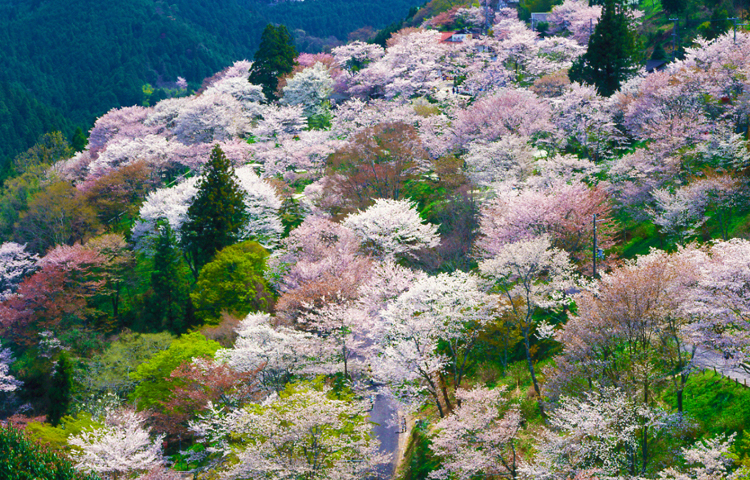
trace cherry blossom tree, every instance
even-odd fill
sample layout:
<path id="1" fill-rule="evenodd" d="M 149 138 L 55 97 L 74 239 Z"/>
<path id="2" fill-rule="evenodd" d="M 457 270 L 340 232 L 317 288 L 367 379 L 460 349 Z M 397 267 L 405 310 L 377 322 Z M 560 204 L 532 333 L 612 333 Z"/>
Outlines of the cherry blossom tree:
<path id="1" fill-rule="evenodd" d="M 162 136 L 156 135 L 148 135 L 141 137 L 110 140 L 98 154 L 97 158 L 88 164 L 88 171 L 87 180 L 94 180 L 111 173 L 118 168 L 138 162 L 143 162 L 154 170 L 165 170 L 169 164 L 175 144 Z"/>
<path id="2" fill-rule="evenodd" d="M 25 251 L 25 245 L 21 245 L 13 242 L 0 243 L 0 303 L 11 294 L 12 294 L 19 284 L 36 269 L 36 264 L 39 259 L 37 255 Z"/>
<path id="3" fill-rule="evenodd" d="M 699 479 L 712 480 L 739 479 L 747 474 L 746 468 L 732 472 L 732 463 L 730 448 L 735 438 L 734 433 L 727 437 L 720 435 L 713 438 L 699 440 L 693 445 L 681 449 L 682 456 L 689 467 L 683 471 L 670 467 L 658 473 L 660 479 L 669 480 L 686 480 Z"/>
<path id="4" fill-rule="evenodd" d="M 373 474 L 376 466 L 386 462 L 385 457 L 377 452 L 378 442 L 371 436 L 371 428 L 366 416 L 367 406 L 362 402 L 336 399 L 328 388 L 317 390 L 307 386 L 291 386 L 261 405 L 250 405 L 237 415 L 232 427 L 232 432 L 244 441 L 234 447 L 232 455 L 237 461 L 223 475 L 227 477 L 295 479 L 300 478 L 334 478 L 344 480 L 357 480 Z"/>
<path id="5" fill-rule="evenodd" d="M 666 426 L 664 412 L 641 407 L 634 403 L 621 391 L 615 388 L 603 388 L 599 391 L 586 393 L 583 398 L 562 397 L 558 407 L 549 413 L 549 429 L 545 430 L 533 461 L 520 465 L 520 477 L 526 479 L 557 480 L 568 479 L 587 470 L 596 469 L 601 476 L 616 477 L 625 474 L 633 477 L 642 473 L 645 466 L 638 461 L 636 454 L 643 446 L 642 441 L 649 438 L 643 433 L 643 428 Z"/>
<path id="6" fill-rule="evenodd" d="M 672 381 L 676 392 L 678 412 L 683 412 L 683 392 L 688 379 L 693 370 L 692 363 L 697 343 L 702 343 L 694 316 L 688 309 L 692 305 L 690 292 L 700 275 L 697 266 L 701 264 L 701 252 L 690 248 L 671 255 L 657 249 L 602 276 L 594 291 L 584 291 L 575 299 L 578 309 L 556 337 L 563 346 L 556 373 L 547 375 L 549 391 L 570 391 L 560 385 L 584 378 L 602 385 L 618 387 L 640 405 L 652 405 L 655 401 L 654 391 L 661 384 Z M 614 350 L 623 354 L 613 354 Z"/>
<path id="7" fill-rule="evenodd" d="M 350 229 L 320 217 L 310 216 L 285 240 L 276 265 L 270 268 L 279 270 L 277 288 L 283 293 L 276 305 L 277 314 L 288 322 L 299 322 L 301 313 L 309 313 L 324 306 L 328 302 L 345 302 L 356 299 L 358 295 L 358 287 L 368 280 L 372 261 L 359 254 L 359 242 L 356 235 Z M 307 329 L 311 326 L 299 324 L 300 328 Z"/>
<path id="8" fill-rule="evenodd" d="M 551 131 L 550 114 L 550 106 L 529 90 L 505 88 L 498 91 L 490 96 L 484 97 L 474 103 L 468 108 L 457 113 L 457 117 L 452 129 L 456 146 L 465 147 L 469 142 L 480 139 L 484 141 L 491 142 L 510 134 L 529 137 Z"/>
<path id="9" fill-rule="evenodd" d="M 307 130 L 294 135 L 283 135 L 271 141 L 261 142 L 252 145 L 253 158 L 262 164 L 262 174 L 264 178 L 280 176 L 289 181 L 293 181 L 300 177 L 314 178 L 321 177 L 327 157 L 340 148 L 345 147 L 345 141 L 335 138 L 331 132 L 322 130 Z"/>
<path id="10" fill-rule="evenodd" d="M 378 337 L 380 353 L 377 363 L 372 365 L 376 377 L 387 382 L 391 388 L 413 400 L 423 392 L 432 397 L 442 418 L 452 409 L 451 401 L 443 375 L 447 370 L 451 374 L 454 388 L 460 388 L 466 370 L 474 361 L 472 351 L 481 330 L 495 316 L 497 301 L 480 290 L 478 277 L 458 271 L 453 273 L 421 278 L 405 292 L 389 303 L 381 315 L 383 320 Z M 439 342 L 444 342 L 448 347 L 446 352 L 438 348 Z"/>
<path id="11" fill-rule="evenodd" d="M 23 383 L 15 378 L 14 376 L 9 374 L 9 368 L 14 360 L 12 352 L 9 348 L 2 348 L 0 345 L 0 392 L 12 392 L 19 388 Z"/>
<path id="12" fill-rule="evenodd" d="M 175 235 L 179 235 L 182 226 L 187 219 L 187 211 L 198 190 L 197 185 L 199 177 L 191 177 L 171 188 L 162 188 L 150 193 L 141 207 L 139 214 L 140 219 L 136 223 L 133 229 L 133 237 L 136 241 L 137 248 L 142 249 L 150 248 L 150 243 L 159 235 L 158 223 L 161 219 L 167 221 Z"/>
<path id="13" fill-rule="evenodd" d="M 295 136 L 300 134 L 306 124 L 303 114 L 304 109 L 302 105 L 281 105 L 269 104 L 262 107 L 261 114 L 261 119 L 250 129 L 250 133 L 259 140 L 264 141 L 272 140 L 285 137 L 287 135 Z"/>
<path id="14" fill-rule="evenodd" d="M 597 238 L 599 247 L 606 249 L 613 245 L 613 225 L 610 202 L 605 190 L 598 187 L 590 187 L 582 182 L 568 183 L 555 178 L 550 185 L 539 188 L 514 189 L 506 187 L 495 191 L 497 196 L 486 204 L 482 212 L 480 231 L 482 235 L 475 246 L 486 258 L 502 251 L 507 244 L 521 240 L 546 235 L 554 247 L 565 250 L 581 267 L 588 266 L 591 261 L 590 252 L 593 239 L 593 217 L 597 215 Z"/>
<path id="15" fill-rule="evenodd" d="M 750 263 L 750 242 L 743 239 L 733 239 L 726 242 L 717 242 L 711 246 L 706 257 L 697 258 L 700 274 L 696 283 L 690 291 L 691 302 L 686 304 L 687 314 L 697 315 L 697 321 L 689 326 L 695 341 L 699 342 L 707 348 L 716 349 L 730 354 L 727 360 L 730 364 L 738 365 L 747 359 L 750 354 L 750 341 L 748 320 L 750 320 L 750 278 L 747 267 Z"/>
<path id="16" fill-rule="evenodd" d="M 430 474 L 430 478 L 442 479 L 449 478 L 468 480 L 478 475 L 489 475 L 501 477 L 517 478 L 517 457 L 515 444 L 521 427 L 521 414 L 516 406 L 506 406 L 507 400 L 502 396 L 506 393 L 504 386 L 489 390 L 485 387 L 477 387 L 472 390 L 456 390 L 456 397 L 461 402 L 451 415 L 440 420 L 435 427 L 438 433 L 433 439 L 429 449 L 444 459 L 442 468 Z M 500 410 L 505 410 L 501 417 Z"/>
<path id="17" fill-rule="evenodd" d="M 384 56 L 356 73 L 350 80 L 349 92 L 353 95 L 363 97 L 408 98 L 430 94 L 439 84 L 441 79 L 439 62 L 445 51 L 445 46 L 439 43 L 440 33 L 432 30 L 407 30 L 392 36 Z"/>
<path id="18" fill-rule="evenodd" d="M 362 366 L 360 361 L 368 355 L 365 337 L 366 331 L 363 327 L 367 325 L 364 319 L 364 312 L 351 300 L 339 298 L 335 295 L 330 298 L 325 298 L 325 302 L 321 308 L 310 308 L 297 319 L 298 324 L 304 325 L 317 336 L 317 340 L 326 352 L 323 357 L 334 363 L 343 364 L 343 373 L 345 378 L 349 378 L 352 371 Z M 340 370 L 334 367 L 329 373 Z"/>
<path id="19" fill-rule="evenodd" d="M 76 464 L 76 468 L 82 471 L 89 471 L 101 474 L 112 479 L 123 478 L 135 473 L 142 473 L 158 465 L 163 463 L 161 436 L 151 439 L 150 428 L 145 426 L 145 415 L 129 410 L 113 410 L 107 412 L 103 425 L 84 429 L 81 434 L 69 437 L 68 442 L 70 446 L 74 447 L 72 455 Z"/>
<path id="20" fill-rule="evenodd" d="M 557 129 L 555 134 L 559 139 L 561 147 L 574 148 L 584 154 L 589 158 L 596 160 L 611 154 L 612 146 L 624 140 L 614 120 L 617 110 L 603 97 L 599 95 L 594 87 L 574 82 L 564 89 L 561 95 L 551 102 L 552 110 L 551 120 Z"/>
<path id="21" fill-rule="evenodd" d="M 312 373 L 329 372 L 321 366 L 329 365 L 324 346 L 311 334 L 282 326 L 273 327 L 273 318 L 264 313 L 251 313 L 239 324 L 236 330 L 238 337 L 231 349 L 221 349 L 216 352 L 216 358 L 218 362 L 226 364 L 234 370 L 244 374 L 252 373 L 256 375 L 260 386 L 268 391 L 281 391 L 294 375 Z"/>
<path id="22" fill-rule="evenodd" d="M 709 129 L 709 120 L 703 107 L 703 97 L 700 86 L 696 85 L 695 79 L 687 76 L 678 77 L 666 72 L 655 72 L 639 81 L 638 88 L 631 100 L 630 94 L 626 91 L 619 100 L 624 113 L 624 124 L 636 138 L 650 142 L 649 148 L 661 155 L 669 155 L 686 146 L 691 146 L 704 139 Z"/>
<path id="23" fill-rule="evenodd" d="M 250 130 L 250 117 L 245 114 L 242 104 L 234 96 L 206 90 L 201 96 L 193 98 L 180 109 L 174 121 L 174 127 L 172 131 L 178 140 L 184 144 L 209 143 L 225 141 L 233 137 L 245 134 Z"/>
<path id="24" fill-rule="evenodd" d="M 360 41 L 355 41 L 332 49 L 332 53 L 337 63 L 343 68 L 349 71 L 354 72 L 358 71 L 365 67 L 370 63 L 379 59 L 386 53 L 381 46 Z"/>
<path id="25" fill-rule="evenodd" d="M 85 328 L 96 312 L 89 308 L 88 300 L 97 293 L 105 282 L 95 274 L 104 262 L 104 258 L 95 251 L 77 244 L 73 246 L 62 245 L 51 250 L 37 262 L 38 270 L 19 285 L 16 291 L 0 303 L 0 328 L 4 338 L 18 344 L 29 346 L 36 344 L 39 332 L 47 330 L 55 331 L 61 324 L 66 325 L 78 323 Z"/>
<path id="26" fill-rule="evenodd" d="M 362 130 L 375 127 L 380 124 L 397 123 L 413 126 L 419 124 L 419 118 L 411 104 L 389 101 L 378 99 L 365 102 L 355 98 L 343 103 L 336 108 L 332 122 L 331 131 L 336 137 L 349 138 Z"/>
<path id="27" fill-rule="evenodd" d="M 527 363 L 536 395 L 542 395 L 531 355 L 530 337 L 535 326 L 534 315 L 540 309 L 555 308 L 563 305 L 567 302 L 561 293 L 574 285 L 573 271 L 568 255 L 563 251 L 552 247 L 548 236 L 543 236 L 527 240 L 520 240 L 506 245 L 489 259 L 480 262 L 479 267 L 482 274 L 494 282 L 494 287 L 506 301 L 523 335 Z"/>
<path id="28" fill-rule="evenodd" d="M 590 5 L 586 0 L 566 0 L 560 5 L 553 6 L 551 14 L 548 16 L 548 21 L 553 27 L 550 33 L 557 33 L 561 31 L 567 31 L 571 36 L 575 40 L 581 45 L 587 45 L 589 37 L 594 27 L 598 22 L 602 9 L 601 5 Z"/>
<path id="29" fill-rule="evenodd" d="M 195 357 L 191 361 L 183 363 L 169 374 L 171 394 L 168 398 L 160 402 L 159 408 L 150 417 L 158 431 L 166 433 L 181 440 L 187 437 L 188 421 L 206 408 L 209 402 L 221 406 L 237 406 L 247 401 L 257 399 L 258 393 L 255 378 L 256 372 L 251 370 L 239 372 L 225 364 L 208 359 Z"/>
<path id="30" fill-rule="evenodd" d="M 695 235 L 696 229 L 708 220 L 707 212 L 713 206 L 724 240 L 728 234 L 726 220 L 730 215 L 732 205 L 737 201 L 740 191 L 740 181 L 729 175 L 722 176 L 708 176 L 694 181 L 671 192 L 666 188 L 654 190 L 652 194 L 655 200 L 655 209 L 650 210 L 654 223 L 660 226 L 663 232 L 668 235 L 676 237 L 683 242 L 689 237 Z"/>
<path id="31" fill-rule="evenodd" d="M 512 182 L 524 180 L 532 171 L 534 158 L 534 151 L 530 144 L 529 139 L 511 134 L 503 137 L 496 141 L 487 143 L 481 141 L 477 141 L 470 144 L 468 151 L 464 157 L 467 173 L 473 184 L 484 187 L 490 187 L 506 181 Z"/>
<path id="32" fill-rule="evenodd" d="M 271 249 L 276 246 L 284 229 L 279 214 L 282 202 L 273 186 L 265 180 L 261 179 L 250 166 L 238 168 L 235 172 L 241 188 L 245 191 L 246 223 L 240 235 L 241 239 L 253 239 L 266 248 Z"/>
<path id="33" fill-rule="evenodd" d="M 376 199 L 375 204 L 364 211 L 349 215 L 342 224 L 353 231 L 359 238 L 365 249 L 377 257 L 388 259 L 396 257 L 413 256 L 415 251 L 436 247 L 440 241 L 437 232 L 437 226 L 430 224 L 425 224 L 418 212 L 414 203 L 406 200 Z"/>
<path id="34" fill-rule="evenodd" d="M 370 206 L 375 198 L 392 199 L 399 200 L 403 198 L 406 182 L 418 178 L 418 174 L 430 171 L 432 164 L 423 148 L 417 130 L 410 125 L 398 122 L 388 122 L 360 131 L 351 138 L 349 144 L 328 158 L 326 172 L 331 191 L 346 202 L 330 213 L 335 215 Z"/>
<path id="35" fill-rule="evenodd" d="M 133 139 L 143 137 L 150 130 L 146 122 L 147 118 L 151 114 L 151 110 L 147 108 L 138 106 L 133 106 L 116 109 L 113 109 L 98 119 L 89 133 L 88 144 L 88 149 L 90 153 L 95 155 L 110 141 L 115 138 Z"/>
<path id="36" fill-rule="evenodd" d="M 333 81 L 327 68 L 322 63 L 318 62 L 311 67 L 307 68 L 296 74 L 288 80 L 286 86 L 283 87 L 283 103 L 291 105 L 302 105 L 303 107 L 305 116 L 310 117 L 316 115 L 321 115 L 325 113 L 324 102 L 327 101 L 333 90 Z"/>

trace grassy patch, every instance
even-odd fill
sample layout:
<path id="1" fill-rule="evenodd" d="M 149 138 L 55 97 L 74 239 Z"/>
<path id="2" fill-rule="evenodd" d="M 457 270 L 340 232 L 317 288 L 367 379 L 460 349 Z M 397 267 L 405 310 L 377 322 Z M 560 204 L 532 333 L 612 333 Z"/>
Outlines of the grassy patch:
<path id="1" fill-rule="evenodd" d="M 740 432 L 750 428 L 750 389 L 711 371 L 704 373 L 697 373 L 690 377 L 686 386 L 684 397 L 684 411 L 688 416 L 697 421 L 702 431 L 709 436 L 724 433 Z M 676 395 L 669 393 L 665 399 L 676 410 Z"/>

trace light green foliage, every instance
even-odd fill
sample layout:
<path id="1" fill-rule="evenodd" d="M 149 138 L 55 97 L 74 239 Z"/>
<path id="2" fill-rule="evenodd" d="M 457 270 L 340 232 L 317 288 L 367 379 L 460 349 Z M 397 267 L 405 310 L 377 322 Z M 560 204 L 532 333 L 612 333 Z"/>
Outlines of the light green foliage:
<path id="1" fill-rule="evenodd" d="M 55 162 L 72 156 L 74 152 L 63 135 L 59 132 L 53 132 L 45 135 L 31 148 L 15 157 L 8 167 L 13 177 L 5 180 L 0 191 L 0 236 L 7 239 L 11 237 L 14 226 L 22 212 L 26 210 L 30 198 L 42 189 L 49 166 Z"/>
<path id="2" fill-rule="evenodd" d="M 137 367 L 136 371 L 130 374 L 130 378 L 140 383 L 130 396 L 130 400 L 136 402 L 140 410 L 155 406 L 161 401 L 166 401 L 170 393 L 170 383 L 167 379 L 173 370 L 182 363 L 196 357 L 213 357 L 215 353 L 221 346 L 218 342 L 208 339 L 198 332 L 193 332 L 182 336 L 171 344 L 169 348 L 158 353 Z"/>
<path id="3" fill-rule="evenodd" d="M 172 343 L 174 337 L 166 332 L 151 334 L 142 334 L 127 332 L 122 334 L 115 342 L 111 343 L 104 353 L 96 358 L 89 366 L 89 371 L 84 381 L 86 389 L 94 393 L 108 391 L 124 394 L 133 390 L 138 383 L 129 376 L 135 372 L 139 365 L 149 360 L 155 355 L 168 349 Z"/>
<path id="4" fill-rule="evenodd" d="M 203 267 L 194 290 L 190 296 L 195 306 L 198 318 L 212 324 L 220 322 L 222 310 L 241 318 L 251 311 L 268 311 L 272 298 L 263 275 L 268 254 L 259 244 L 253 241 L 247 241 L 225 248 L 219 252 L 214 260 Z"/>
<path id="5" fill-rule="evenodd" d="M 75 416 L 65 416 L 61 418 L 59 426 L 55 427 L 48 423 L 34 422 L 30 422 L 26 428 L 27 432 L 36 440 L 40 443 L 54 450 L 60 451 L 68 449 L 68 437 L 80 434 L 84 429 L 91 428 L 97 428 L 101 426 L 99 422 L 92 418 L 91 414 L 86 412 L 82 412 Z"/>

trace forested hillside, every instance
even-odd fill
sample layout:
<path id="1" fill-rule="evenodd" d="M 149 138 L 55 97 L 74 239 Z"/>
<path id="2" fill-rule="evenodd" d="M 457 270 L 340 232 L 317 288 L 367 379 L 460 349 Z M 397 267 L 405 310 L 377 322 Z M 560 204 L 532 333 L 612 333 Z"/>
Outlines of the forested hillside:
<path id="1" fill-rule="evenodd" d="M 29 109 L 24 123 L 0 134 L 0 165 L 5 165 L 12 156 L 29 147 L 44 133 L 57 129 L 72 135 L 71 124 L 89 129 L 96 117 L 115 107 L 143 104 L 173 95 L 178 77 L 186 78 L 193 89 L 197 89 L 204 78 L 240 59 L 251 59 L 258 46 L 262 30 L 267 23 L 285 23 L 292 29 L 305 30 L 298 33 L 303 48 L 320 48 L 346 41 L 348 33 L 364 26 L 381 27 L 404 16 L 413 4 L 408 0 L 377 1 L 317 0 L 271 4 L 262 2 L 227 0 L 208 2 L 184 0 L 171 3 L 148 0 L 133 0 L 97 3 L 83 0 L 61 1 L 57 0 L 31 1 L 1 0 L 0 5 L 0 82 L 11 86 L 0 90 L 0 104 L 12 105 L 32 101 L 41 105 Z M 147 84 L 157 91 L 149 98 L 143 91 Z M 24 94 L 6 96 L 10 87 Z"/>
<path id="2" fill-rule="evenodd" d="M 209 76 L 196 93 L 177 83 L 175 96 L 110 110 L 73 144 L 60 132 L 47 133 L 33 147 L 13 158 L 0 201 L 0 478 L 115 480 L 239 479 L 328 480 L 398 479 L 627 480 L 741 480 L 750 478 L 750 44 L 748 30 L 700 36 L 660 70 L 645 71 L 642 33 L 651 14 L 667 14 L 654 2 L 567 0 L 553 7 L 542 33 L 531 29 L 515 8 L 463 4 L 410 15 L 409 26 L 383 36 L 385 45 L 353 41 L 324 53 L 297 53 L 286 27 L 267 26 L 254 62 L 239 59 Z"/>

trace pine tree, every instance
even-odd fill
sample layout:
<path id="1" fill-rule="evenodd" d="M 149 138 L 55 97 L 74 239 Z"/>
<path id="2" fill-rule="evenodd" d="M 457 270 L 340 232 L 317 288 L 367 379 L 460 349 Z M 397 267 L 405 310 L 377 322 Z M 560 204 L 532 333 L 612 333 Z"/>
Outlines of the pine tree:
<path id="1" fill-rule="evenodd" d="M 77 127 L 74 133 L 71 141 L 71 145 L 76 152 L 80 152 L 84 150 L 87 144 L 87 140 L 85 135 L 80 127 Z"/>
<path id="2" fill-rule="evenodd" d="M 260 45 L 254 56 L 254 61 L 250 71 L 249 81 L 254 84 L 262 85 L 265 96 L 269 100 L 277 98 L 276 93 L 279 77 L 292 72 L 297 54 L 290 34 L 284 25 L 275 26 L 268 23 L 263 32 Z"/>
<path id="3" fill-rule="evenodd" d="M 60 356 L 53 371 L 49 393 L 50 406 L 48 411 L 47 422 L 51 423 L 53 426 L 57 426 L 67 411 L 70 403 L 72 367 L 64 351 Z"/>
<path id="4" fill-rule="evenodd" d="M 618 6 L 615 0 L 606 0 L 604 6 L 600 20 L 589 40 L 587 52 L 575 61 L 569 72 L 569 76 L 571 80 L 595 86 L 600 95 L 610 96 L 620 88 L 621 83 L 636 71 L 637 49 L 636 34 L 630 27 L 628 18 L 624 7 Z"/>
<path id="5" fill-rule="evenodd" d="M 218 250 L 238 242 L 240 233 L 246 221 L 246 213 L 244 199 L 245 195 L 239 184 L 232 165 L 217 144 L 213 149 L 203 175 L 198 184 L 198 192 L 187 213 L 187 219 L 181 230 L 184 250 L 194 277 L 197 279 L 200 268 L 211 260 Z"/>
<path id="6" fill-rule="evenodd" d="M 156 241 L 151 278 L 152 297 L 148 301 L 148 313 L 152 318 L 151 329 L 157 331 L 168 330 L 174 333 L 183 333 L 187 324 L 190 300 L 189 295 L 189 283 L 186 278 L 187 268 L 184 263 L 169 223 L 165 222 Z"/>

